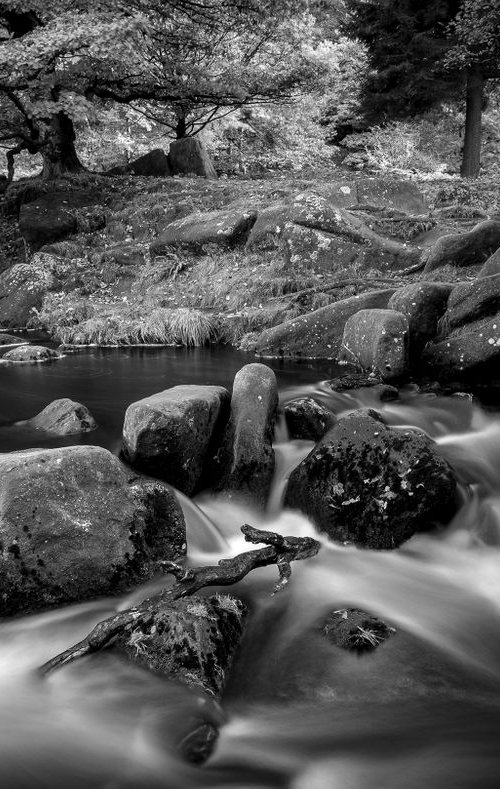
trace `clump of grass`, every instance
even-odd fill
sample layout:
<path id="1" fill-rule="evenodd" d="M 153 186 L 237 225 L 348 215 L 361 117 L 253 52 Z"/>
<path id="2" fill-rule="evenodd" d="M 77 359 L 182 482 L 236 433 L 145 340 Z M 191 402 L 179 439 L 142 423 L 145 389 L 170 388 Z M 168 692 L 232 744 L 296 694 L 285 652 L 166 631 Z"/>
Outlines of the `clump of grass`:
<path id="1" fill-rule="evenodd" d="M 217 339 L 218 335 L 218 327 L 217 320 L 211 315 L 200 311 L 187 308 L 180 308 L 171 311 L 170 322 L 170 329 L 175 343 L 185 346 L 201 346 Z"/>

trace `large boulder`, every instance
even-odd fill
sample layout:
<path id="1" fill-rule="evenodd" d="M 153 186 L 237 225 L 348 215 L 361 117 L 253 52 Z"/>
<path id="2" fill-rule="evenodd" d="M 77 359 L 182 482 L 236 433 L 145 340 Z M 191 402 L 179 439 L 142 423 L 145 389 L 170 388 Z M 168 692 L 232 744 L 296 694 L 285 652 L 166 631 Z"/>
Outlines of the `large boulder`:
<path id="1" fill-rule="evenodd" d="M 345 324 L 339 360 L 355 364 L 366 370 L 372 370 L 384 380 L 399 379 L 409 372 L 409 333 L 408 320 L 404 314 L 389 309 L 366 309 L 358 312 L 350 317 Z"/>
<path id="2" fill-rule="evenodd" d="M 0 325 L 6 328 L 20 328 L 25 326 L 33 313 L 33 309 L 40 309 L 44 297 L 56 284 L 56 280 L 52 272 L 33 265 L 23 263 L 15 265 L 7 269 L 0 274 Z"/>
<path id="3" fill-rule="evenodd" d="M 287 428 L 290 439 L 299 439 L 317 441 L 324 436 L 327 431 L 335 424 L 336 419 L 333 413 L 311 397 L 303 397 L 288 401 L 283 408 Z"/>
<path id="4" fill-rule="evenodd" d="M 495 315 L 500 311 L 500 274 L 488 277 L 460 283 L 453 288 L 450 295 L 447 308 L 442 321 L 443 327 L 448 332 L 463 325 Z"/>
<path id="5" fill-rule="evenodd" d="M 256 337 L 246 342 L 245 350 L 253 351 L 258 355 L 264 357 L 315 358 L 336 359 L 340 350 L 345 324 L 349 317 L 362 309 L 385 308 L 395 289 L 370 291 L 336 302 L 263 331 Z"/>
<path id="6" fill-rule="evenodd" d="M 55 435 L 64 436 L 89 432 L 97 428 L 97 424 L 89 411 L 84 405 L 66 398 L 62 398 L 52 402 L 47 406 L 38 414 L 24 423 L 29 427 L 45 431 Z"/>
<path id="7" fill-rule="evenodd" d="M 231 401 L 231 413 L 220 448 L 215 457 L 216 488 L 229 496 L 235 495 L 247 498 L 263 507 L 267 500 L 273 476 L 275 460 L 272 444 L 278 406 L 278 394 L 275 374 L 268 366 L 256 363 L 244 366 L 235 376 Z"/>
<path id="8" fill-rule="evenodd" d="M 457 267 L 463 267 L 482 264 L 500 247 L 500 220 L 486 220 L 479 223 L 468 232 L 442 236 L 437 242 L 423 253 L 422 260 L 425 264 L 424 275 L 448 264 Z"/>
<path id="9" fill-rule="evenodd" d="M 192 137 L 188 137 L 171 142 L 170 146 L 168 158 L 172 175 L 195 175 L 213 179 L 217 179 L 217 174 L 208 154 L 201 142 L 198 138 Z"/>
<path id="10" fill-rule="evenodd" d="M 177 558 L 185 551 L 185 528 L 182 513 L 171 490 L 161 483 L 131 478 L 114 455 L 98 446 L 74 446 L 57 449 L 36 449 L 0 455 L 0 538 L 3 550 L 0 556 L 0 615 L 117 592 L 150 578 L 158 572 L 160 562 Z"/>
<path id="11" fill-rule="evenodd" d="M 498 385 L 500 381 L 499 369 L 500 353 L 500 314 L 492 317 L 488 317 L 462 325 L 449 332 L 444 336 L 427 345 L 422 355 L 422 361 L 432 374 L 441 377 L 447 377 L 454 376 L 466 379 L 472 383 L 487 383 Z"/>
<path id="12" fill-rule="evenodd" d="M 3 361 L 17 363 L 34 363 L 52 361 L 61 358 L 61 354 L 56 350 L 42 346 L 28 345 L 23 345 L 16 347 L 4 354 Z"/>
<path id="13" fill-rule="evenodd" d="M 389 208 L 415 215 L 428 214 L 428 207 L 422 193 L 415 182 L 380 176 L 358 178 L 356 182 L 358 205 L 381 208 Z"/>
<path id="14" fill-rule="evenodd" d="M 218 446 L 229 415 L 230 397 L 227 389 L 217 386 L 184 385 L 171 388 L 131 404 L 126 411 L 124 422 L 122 451 L 124 457 L 133 467 L 166 481 L 187 495 L 191 495 L 204 485 L 204 473 L 207 459 L 213 455 Z"/>
<path id="15" fill-rule="evenodd" d="M 79 223 L 79 214 L 85 214 L 85 209 L 91 212 L 91 206 L 100 205 L 101 196 L 92 191 L 53 191 L 38 197 L 34 200 L 21 206 L 19 217 L 19 227 L 21 234 L 32 253 L 45 245 L 66 238 L 81 229 L 86 229 L 83 215 Z M 101 212 L 101 218 L 97 225 L 103 226 L 104 220 Z M 92 225 L 96 224 L 96 220 L 92 219 Z"/>
<path id="16" fill-rule="evenodd" d="M 150 253 L 153 258 L 159 256 L 164 255 L 167 251 L 175 249 L 185 250 L 197 254 L 203 254 L 208 245 L 216 245 L 220 247 L 231 248 L 244 243 L 249 231 L 256 219 L 256 213 L 252 211 L 245 211 L 233 209 L 226 209 L 205 213 L 195 213 L 171 222 L 154 242 L 150 246 Z"/>
<path id="17" fill-rule="evenodd" d="M 420 281 L 422 282 L 413 283 L 397 290 L 389 301 L 388 308 L 404 314 L 408 318 L 409 331 L 410 353 L 412 357 L 418 357 L 426 343 L 434 339 L 438 330 L 438 322 L 445 312 L 449 296 L 453 287 L 450 283 Z"/>
<path id="18" fill-rule="evenodd" d="M 289 261 L 294 267 L 304 259 L 312 258 L 316 264 L 322 264 L 325 270 L 333 271 L 337 268 L 355 264 L 364 268 L 401 268 L 417 261 L 420 253 L 417 249 L 377 234 L 358 216 L 339 207 L 315 192 L 304 192 L 287 201 L 270 206 L 260 212 L 248 238 L 247 249 L 257 251 L 276 247 L 277 239 L 284 245 Z"/>
<path id="19" fill-rule="evenodd" d="M 163 149 L 158 148 L 150 151 L 129 163 L 127 170 L 138 176 L 148 176 L 165 177 L 171 175 L 171 171 L 168 157 L 165 153 Z"/>
<path id="20" fill-rule="evenodd" d="M 312 451 L 291 473 L 285 496 L 285 506 L 301 511 L 310 518 L 320 531 L 325 532 L 335 541 L 352 543 L 370 548 L 383 549 L 395 548 L 415 533 L 429 528 L 435 521 L 448 519 L 453 514 L 456 485 L 454 474 L 444 459 L 438 455 L 431 440 L 421 433 L 389 429 L 378 417 L 375 411 L 353 413 L 339 420 Z"/>

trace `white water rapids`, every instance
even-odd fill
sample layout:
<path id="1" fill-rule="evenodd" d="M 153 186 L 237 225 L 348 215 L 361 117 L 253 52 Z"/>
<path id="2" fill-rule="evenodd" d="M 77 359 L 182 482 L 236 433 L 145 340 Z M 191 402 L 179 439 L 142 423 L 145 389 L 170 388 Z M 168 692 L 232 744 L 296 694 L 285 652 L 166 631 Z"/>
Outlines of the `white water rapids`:
<path id="1" fill-rule="evenodd" d="M 122 599 L 100 600 L 5 622 L 0 625 L 0 786 L 4 789 L 99 789 L 205 787 L 319 789 L 422 789 L 464 789 L 498 787 L 500 776 L 500 417 L 461 397 L 439 398 L 407 393 L 396 403 L 380 403 L 372 393 L 336 395 L 321 385 L 282 392 L 282 398 L 310 393 L 338 414 L 365 405 L 376 407 L 393 427 L 412 426 L 429 434 L 457 471 L 463 488 L 463 507 L 448 527 L 413 538 L 395 552 L 373 552 L 326 542 L 317 558 L 294 564 L 288 590 L 272 598 L 277 568 L 255 571 L 235 588 L 254 611 L 223 700 L 224 718 L 215 753 L 203 768 L 184 764 L 172 746 L 180 723 L 199 711 L 202 703 L 194 692 L 150 674 L 109 654 L 96 655 L 57 672 L 48 680 L 39 679 L 33 669 L 87 634 L 96 622 L 150 593 L 151 585 Z M 245 522 L 287 534 L 318 536 L 309 522 L 298 513 L 283 511 L 280 505 L 286 474 L 311 450 L 312 443 L 286 440 L 282 430 L 277 445 L 277 471 L 268 511 L 264 518 L 238 504 L 207 497 L 191 502 L 180 496 L 188 524 L 189 561 L 206 565 L 249 548 L 238 529 Z M 319 625 L 329 611 L 356 606 L 386 620 L 398 632 L 372 653 L 358 655 L 333 647 L 321 634 Z"/>

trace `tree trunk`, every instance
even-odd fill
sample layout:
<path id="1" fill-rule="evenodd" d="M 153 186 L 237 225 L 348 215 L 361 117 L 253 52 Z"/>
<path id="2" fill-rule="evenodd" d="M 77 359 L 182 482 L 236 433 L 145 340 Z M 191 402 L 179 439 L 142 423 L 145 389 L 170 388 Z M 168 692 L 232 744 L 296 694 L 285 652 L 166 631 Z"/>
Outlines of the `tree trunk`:
<path id="1" fill-rule="evenodd" d="M 474 178 L 478 177 L 480 169 L 482 126 L 482 109 L 484 85 L 484 77 L 479 67 L 473 67 L 468 71 L 467 78 L 465 132 L 462 163 L 461 168 L 461 176 L 465 178 Z"/>
<path id="2" fill-rule="evenodd" d="M 186 135 L 186 121 L 185 117 L 179 117 L 177 121 L 176 130 L 175 128 L 176 134 L 176 139 L 183 139 Z"/>
<path id="3" fill-rule="evenodd" d="M 81 172 L 85 169 L 79 159 L 74 144 L 76 137 L 72 120 L 63 111 L 52 116 L 41 152 L 43 159 L 43 166 L 42 177 L 46 179 L 53 179 L 65 174 Z"/>

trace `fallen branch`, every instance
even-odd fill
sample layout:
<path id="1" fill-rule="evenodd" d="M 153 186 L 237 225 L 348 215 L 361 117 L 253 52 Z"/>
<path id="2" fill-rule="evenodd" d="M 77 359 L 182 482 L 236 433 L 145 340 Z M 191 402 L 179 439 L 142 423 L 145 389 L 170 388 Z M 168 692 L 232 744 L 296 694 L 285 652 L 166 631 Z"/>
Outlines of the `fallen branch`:
<path id="1" fill-rule="evenodd" d="M 349 286 L 354 286 L 362 288 L 367 288 L 372 287 L 376 288 L 381 285 L 393 285 L 398 286 L 403 284 L 392 278 L 386 278 L 375 278 L 371 279 L 351 278 L 339 281 L 333 281 L 319 284 L 302 290 L 271 297 L 266 301 L 269 302 L 285 299 L 294 300 L 306 295 L 310 295 L 319 292 L 328 292 L 332 290 L 342 289 Z M 399 275 L 403 272 L 397 272 Z"/>
<path id="2" fill-rule="evenodd" d="M 291 575 L 291 562 L 316 556 L 321 544 L 314 539 L 285 536 L 272 532 L 259 530 L 245 523 L 241 528 L 246 540 L 254 544 L 265 544 L 265 547 L 246 552 L 229 559 L 220 560 L 217 565 L 191 568 L 187 569 L 171 562 L 162 562 L 162 569 L 175 577 L 176 581 L 173 585 L 135 607 L 116 614 L 96 625 L 89 635 L 73 646 L 53 658 L 40 667 L 39 672 L 45 676 L 62 667 L 92 653 L 99 651 L 108 646 L 130 625 L 146 624 L 160 607 L 168 607 L 176 600 L 193 594 L 205 587 L 231 585 L 241 580 L 254 569 L 270 565 L 277 564 L 280 580 L 274 591 L 280 591 L 287 583 Z"/>

